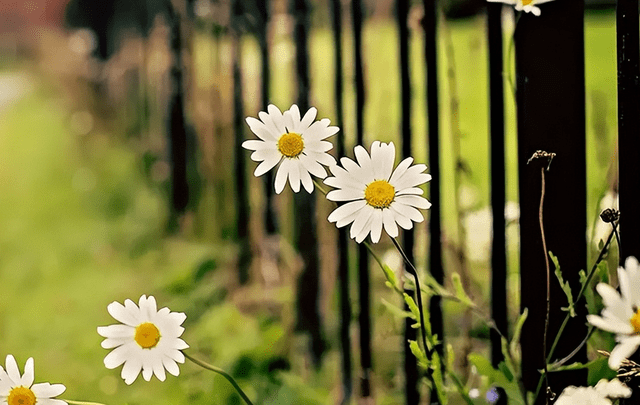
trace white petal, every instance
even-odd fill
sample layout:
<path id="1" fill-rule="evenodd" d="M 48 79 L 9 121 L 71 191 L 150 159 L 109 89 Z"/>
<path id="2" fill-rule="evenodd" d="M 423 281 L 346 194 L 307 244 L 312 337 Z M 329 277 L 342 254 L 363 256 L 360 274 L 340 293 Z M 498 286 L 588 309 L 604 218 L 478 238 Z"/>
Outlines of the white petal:
<path id="1" fill-rule="evenodd" d="M 587 315 L 587 321 L 591 324 L 603 330 L 618 334 L 630 334 L 634 331 L 632 326 L 628 322 L 624 322 L 615 318 L 603 318 L 599 316 L 595 315 Z"/>
<path id="2" fill-rule="evenodd" d="M 175 376 L 179 376 L 179 368 L 176 362 L 172 359 L 168 357 L 163 357 L 162 359 L 162 363 L 165 369 L 171 374 Z"/>
<path id="3" fill-rule="evenodd" d="M 265 141 L 277 141 L 277 136 L 274 132 L 276 129 L 274 125 L 271 129 L 269 127 L 255 118 L 251 117 L 247 117 L 246 121 L 250 128 L 252 132 L 262 140 Z M 265 113 L 261 112 L 261 113 L 266 115 Z"/>
<path id="4" fill-rule="evenodd" d="M 378 243 L 380 239 L 383 225 L 383 214 L 381 209 L 374 209 L 373 214 L 371 218 L 371 239 L 373 243 Z"/>
<path id="5" fill-rule="evenodd" d="M 311 107 L 305 114 L 300 123 L 300 128 L 299 126 L 301 132 L 305 131 L 311 124 L 313 122 L 317 115 L 317 110 L 315 107 Z"/>
<path id="6" fill-rule="evenodd" d="M 312 142 L 305 142 L 304 147 L 305 151 L 312 151 L 321 153 L 326 152 L 332 149 L 334 145 L 330 142 L 326 141 L 314 141 Z"/>
<path id="7" fill-rule="evenodd" d="M 69 404 L 65 401 L 60 399 L 50 399 L 47 398 L 43 399 L 38 399 L 37 401 L 38 405 L 67 405 Z"/>
<path id="8" fill-rule="evenodd" d="M 306 191 L 311 194 L 312 193 L 314 188 L 314 184 L 308 171 L 303 167 L 299 167 L 300 173 L 300 180 Z"/>
<path id="9" fill-rule="evenodd" d="M 288 111 L 283 114 L 288 117 L 287 125 L 290 132 L 301 133 L 300 122 L 300 112 L 298 106 L 295 104 L 293 104 Z"/>
<path id="10" fill-rule="evenodd" d="M 256 167 L 254 174 L 255 177 L 258 177 L 264 174 L 270 170 L 278 164 L 282 158 L 281 154 L 276 151 L 276 153 L 272 154 Z"/>
<path id="11" fill-rule="evenodd" d="M 127 360 L 124 365 L 121 372 L 121 376 L 126 384 L 129 385 L 135 381 L 139 374 L 141 370 L 142 366 L 142 362 L 140 356 L 134 356 Z"/>
<path id="12" fill-rule="evenodd" d="M 289 172 L 289 182 L 292 189 L 297 194 L 300 190 L 300 162 L 296 159 L 290 159 L 291 162 Z"/>
<path id="13" fill-rule="evenodd" d="M 290 159 L 283 159 L 277 171 L 275 182 L 275 190 L 278 195 L 283 191 L 288 176 L 290 164 Z"/>
<path id="14" fill-rule="evenodd" d="M 350 188 L 343 189 L 333 190 L 326 194 L 326 198 L 331 201 L 351 201 L 365 198 L 364 197 L 364 190 L 360 189 L 358 190 Z"/>
<path id="15" fill-rule="evenodd" d="M 97 327 L 98 334 L 105 338 L 112 339 L 129 338 L 133 338 L 135 331 L 135 327 L 121 324 L 117 324 L 104 327 Z"/>
<path id="16" fill-rule="evenodd" d="M 367 236 L 370 233 L 373 220 L 373 215 L 372 215 L 368 218 L 367 222 L 359 234 L 355 235 L 354 239 L 357 243 L 361 243 Z"/>
<path id="17" fill-rule="evenodd" d="M 321 164 L 316 161 L 307 155 L 301 154 L 298 158 L 306 170 L 311 174 L 317 177 L 322 178 L 326 178 L 326 171 Z"/>
<path id="18" fill-rule="evenodd" d="M 249 150 L 258 151 L 266 149 L 270 149 L 271 144 L 261 140 L 247 140 L 242 143 L 242 147 Z"/>
<path id="19" fill-rule="evenodd" d="M 392 208 L 404 216 L 415 222 L 421 223 L 424 219 L 421 213 L 415 208 L 411 206 L 403 204 L 399 201 L 395 201 L 391 204 L 390 208 Z"/>
<path id="20" fill-rule="evenodd" d="M 356 200 L 358 201 L 353 201 L 340 206 L 337 208 L 329 215 L 328 220 L 331 223 L 339 221 L 345 218 L 350 216 L 358 211 L 363 208 L 367 203 L 363 200 Z"/>
<path id="21" fill-rule="evenodd" d="M 113 318 L 122 323 L 131 326 L 136 326 L 139 322 L 137 317 L 133 316 L 133 314 L 128 310 L 123 305 L 115 301 L 106 306 L 109 313 Z"/>
<path id="22" fill-rule="evenodd" d="M 354 151 L 358 164 L 364 173 L 370 173 L 371 177 L 371 180 L 374 180 L 373 173 L 373 166 L 369 155 L 364 147 L 359 145 L 354 148 Z M 342 165 L 346 168 L 344 164 Z M 376 144 L 376 142 L 373 143 Z"/>
<path id="23" fill-rule="evenodd" d="M 394 213 L 392 210 L 387 208 L 382 210 L 382 217 L 385 231 L 389 236 L 394 238 L 398 236 L 398 228 L 396 224 Z"/>
<path id="24" fill-rule="evenodd" d="M 138 357 L 135 355 L 136 343 L 132 341 L 124 345 L 118 347 L 111 351 L 104 359 L 104 364 L 107 369 L 113 369 L 117 367 L 126 362 L 129 358 L 134 357 Z"/>
<path id="25" fill-rule="evenodd" d="M 607 310 L 614 316 L 624 321 L 628 321 L 633 316 L 633 312 L 629 302 L 624 301 L 615 289 L 609 285 L 604 283 L 599 283 L 596 287 L 597 292 L 601 295 L 604 304 Z"/>
<path id="26" fill-rule="evenodd" d="M 621 365 L 623 360 L 631 356 L 636 350 L 640 344 L 640 336 L 636 336 L 631 337 L 622 339 L 611 352 L 608 363 L 611 369 L 615 370 L 619 369 Z"/>
<path id="27" fill-rule="evenodd" d="M 55 397 L 63 393 L 67 388 L 62 384 L 39 383 L 32 386 L 31 385 L 31 389 L 35 395 L 38 399 L 38 403 L 42 398 L 50 398 Z"/>
<path id="28" fill-rule="evenodd" d="M 12 386 L 17 386 L 21 385 L 21 378 L 17 363 L 13 355 L 7 355 L 5 363 L 7 373 L 9 377 L 13 382 Z"/>
<path id="29" fill-rule="evenodd" d="M 388 144 L 380 143 L 375 144 L 376 146 L 372 145 L 371 150 L 371 158 L 375 179 L 385 180 L 389 180 L 391 176 L 393 167 L 395 160 L 395 148 L 393 143 Z"/>
<path id="30" fill-rule="evenodd" d="M 271 103 L 268 107 L 269 116 L 271 119 L 274 125 L 277 130 L 277 133 L 282 134 L 286 132 L 283 114 L 277 107 L 272 104 Z"/>
<path id="31" fill-rule="evenodd" d="M 21 385 L 26 387 L 30 387 L 33 383 L 34 379 L 34 360 L 33 358 L 29 358 L 26 362 L 24 370 L 24 373 L 21 380 Z"/>
<path id="32" fill-rule="evenodd" d="M 627 398 L 631 396 L 632 390 L 621 382 L 620 380 L 616 379 L 609 381 L 602 379 L 595 385 L 595 390 L 603 396 L 611 398 Z"/>
<path id="33" fill-rule="evenodd" d="M 413 157 L 408 157 L 403 160 L 400 163 L 393 172 L 389 180 L 390 183 L 393 184 L 404 175 L 409 167 L 413 161 Z"/>
<path id="34" fill-rule="evenodd" d="M 356 216 L 350 229 L 350 234 L 351 238 L 355 238 L 362 232 L 370 218 L 373 214 L 373 209 L 371 206 L 367 205 L 362 208 L 362 209 L 358 211 L 358 215 Z"/>
<path id="35" fill-rule="evenodd" d="M 418 208 L 422 209 L 426 209 L 430 208 L 431 204 L 429 201 L 422 197 L 415 195 L 402 195 L 397 197 L 396 195 L 395 200 L 405 205 L 409 205 Z"/>
<path id="36" fill-rule="evenodd" d="M 406 230 L 412 229 L 413 225 L 411 219 L 403 214 L 397 210 L 397 206 L 395 208 L 393 204 L 388 208 L 392 211 L 393 211 L 394 217 L 395 222 L 401 227 Z"/>

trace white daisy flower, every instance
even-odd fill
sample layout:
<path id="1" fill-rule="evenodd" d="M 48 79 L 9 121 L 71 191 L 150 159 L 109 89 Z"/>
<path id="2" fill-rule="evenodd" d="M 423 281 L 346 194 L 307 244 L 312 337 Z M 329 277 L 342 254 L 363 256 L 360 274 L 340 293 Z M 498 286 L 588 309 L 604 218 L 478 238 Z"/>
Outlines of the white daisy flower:
<path id="1" fill-rule="evenodd" d="M 317 114 L 317 109 L 312 107 L 301 117 L 298 107 L 294 103 L 289 110 L 283 113 L 274 105 L 268 105 L 268 113 L 262 111 L 258 113 L 260 120 L 247 116 L 246 121 L 254 133 L 261 139 L 244 141 L 242 147 L 253 151 L 251 159 L 260 163 L 254 173 L 257 178 L 280 163 L 275 180 L 275 190 L 278 194 L 282 192 L 288 178 L 292 190 L 297 193 L 300 189 L 300 182 L 309 193 L 313 192 L 314 186 L 310 174 L 320 178 L 325 178 L 327 174 L 322 165 L 330 166 L 336 163 L 334 158 L 326 152 L 334 146 L 324 139 L 338 132 L 339 128 L 335 126 L 330 126 L 330 120 L 326 118 L 313 122 Z"/>
<path id="2" fill-rule="evenodd" d="M 588 322 L 599 328 L 616 334 L 617 345 L 611 352 L 608 363 L 613 370 L 617 370 L 621 365 L 622 361 L 634 353 L 640 345 L 640 266 L 636 257 L 628 257 L 625 262 L 625 266 L 617 269 L 621 295 L 611 286 L 604 283 L 599 283 L 596 288 L 598 292 L 602 297 L 605 308 L 602 312 L 602 316 L 592 315 L 587 315 Z"/>
<path id="3" fill-rule="evenodd" d="M 33 384 L 34 378 L 34 362 L 33 358 L 29 358 L 26 362 L 24 369 L 24 374 L 21 376 L 16 360 L 12 355 L 7 355 L 5 364 L 6 371 L 0 365 L 0 404 L 5 405 L 33 405 L 37 403 L 39 405 L 68 405 L 65 401 L 53 398 L 63 393 L 67 389 L 63 384 L 57 384 L 43 383 Z"/>
<path id="4" fill-rule="evenodd" d="M 501 2 L 506 4 L 515 5 L 515 9 L 518 11 L 530 12 L 536 16 L 540 16 L 541 12 L 540 8 L 536 5 L 548 2 L 553 0 L 486 0 L 492 2 Z"/>
<path id="5" fill-rule="evenodd" d="M 165 380 L 165 368 L 171 375 L 179 376 L 179 369 L 177 363 L 184 363 L 185 358 L 181 350 L 190 347 L 180 337 L 185 329 L 180 326 L 187 317 L 184 313 L 171 312 L 167 307 L 157 310 L 155 297 L 142 295 L 139 301 L 139 308 L 133 301 L 126 299 L 123 305 L 118 302 L 113 302 L 107 306 L 107 310 L 120 324 L 97 328 L 99 334 L 106 339 L 100 344 L 106 349 L 114 349 L 104 359 L 105 366 L 109 369 L 113 369 L 124 363 L 121 375 L 127 385 L 133 383 L 141 371 L 144 379 L 149 381 L 153 373 L 161 381 Z"/>
<path id="6" fill-rule="evenodd" d="M 342 167 L 335 165 L 330 167 L 333 176 L 326 179 L 324 183 L 337 189 L 327 193 L 327 199 L 334 201 L 349 201 L 333 211 L 327 219 L 332 222 L 339 228 L 351 223 L 350 236 L 360 244 L 370 232 L 372 242 L 377 243 L 380 239 L 383 226 L 388 235 L 392 237 L 398 236 L 397 225 L 407 230 L 413 227 L 413 222 L 422 222 L 424 218 L 418 209 L 428 209 L 432 204 L 420 195 L 424 193 L 418 186 L 431 180 L 431 174 L 422 173 L 428 168 L 423 164 L 411 165 L 413 158 L 409 157 L 403 160 L 394 171 L 395 155 L 394 143 L 385 144 L 375 140 L 371 147 L 371 156 L 363 146 L 356 146 L 354 150 L 357 162 L 345 157 L 340 160 Z"/>
<path id="7" fill-rule="evenodd" d="M 612 405 L 610 398 L 627 398 L 631 396 L 632 390 L 617 379 L 609 381 L 602 379 L 597 383 L 595 387 L 580 387 L 570 386 L 565 388 L 557 400 L 554 405 Z"/>

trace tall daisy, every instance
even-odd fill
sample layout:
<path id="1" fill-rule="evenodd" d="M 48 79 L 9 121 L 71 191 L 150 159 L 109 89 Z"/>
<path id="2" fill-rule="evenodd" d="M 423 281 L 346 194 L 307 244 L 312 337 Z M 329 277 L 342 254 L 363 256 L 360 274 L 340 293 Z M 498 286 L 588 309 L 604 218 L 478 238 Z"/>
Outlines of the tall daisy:
<path id="1" fill-rule="evenodd" d="M 628 257 L 625 262 L 625 266 L 617 268 L 621 294 L 617 292 L 612 286 L 601 282 L 595 287 L 602 297 L 605 308 L 600 316 L 594 315 L 587 315 L 588 322 L 599 328 L 616 334 L 617 345 L 611 352 L 608 363 L 611 369 L 617 370 L 625 359 L 632 355 L 640 345 L 640 266 L 636 257 Z"/>
<path id="2" fill-rule="evenodd" d="M 177 363 L 184 363 L 185 358 L 181 350 L 190 347 L 180 337 L 185 329 L 180 326 L 187 317 L 184 313 L 171 312 L 167 307 L 157 310 L 155 297 L 142 295 L 139 300 L 139 306 L 129 299 L 125 300 L 124 305 L 117 302 L 113 302 L 107 306 L 108 313 L 121 323 L 104 327 L 97 328 L 99 334 L 106 339 L 100 344 L 106 349 L 114 349 L 104 359 L 105 366 L 109 369 L 113 369 L 123 364 L 121 375 L 127 385 L 133 383 L 141 371 L 144 379 L 149 381 L 153 373 L 162 382 L 166 378 L 165 369 L 174 376 L 180 375 Z"/>
<path id="3" fill-rule="evenodd" d="M 247 116 L 246 121 L 253 133 L 258 136 L 259 140 L 250 140 L 243 142 L 242 147 L 253 151 L 251 159 L 260 163 L 253 174 L 257 177 L 262 175 L 280 163 L 275 180 L 275 190 L 278 194 L 282 192 L 288 179 L 290 185 L 293 191 L 297 193 L 300 189 L 300 182 L 309 193 L 313 192 L 314 187 L 311 175 L 321 178 L 325 178 L 327 174 L 322 165 L 328 166 L 335 164 L 335 159 L 327 152 L 332 148 L 332 144 L 324 139 L 338 132 L 339 128 L 335 126 L 330 126 L 330 120 L 326 118 L 314 122 L 318 109 L 311 107 L 301 119 L 299 108 L 294 103 L 289 110 L 283 113 L 274 105 L 268 105 L 268 112 L 259 112 L 259 119 Z"/>
<path id="4" fill-rule="evenodd" d="M 67 405 L 67 402 L 53 398 L 65 392 L 66 388 L 63 384 L 57 384 L 43 383 L 33 384 L 34 378 L 34 362 L 33 358 L 29 358 L 26 363 L 24 369 L 24 374 L 21 376 L 16 360 L 12 355 L 7 355 L 5 364 L 6 370 L 0 366 L 0 404 L 13 405 L 53 405 Z"/>
<path id="5" fill-rule="evenodd" d="M 506 4 L 515 5 L 515 9 L 518 11 L 523 11 L 528 13 L 530 12 L 536 16 L 540 16 L 541 12 L 540 8 L 536 5 L 548 2 L 553 0 L 486 0 L 492 2 L 501 2 Z"/>
<path id="6" fill-rule="evenodd" d="M 335 223 L 338 228 L 354 223 L 350 229 L 350 236 L 360 243 L 370 234 L 372 242 L 377 243 L 380 239 L 383 228 L 390 237 L 398 236 L 398 225 L 407 230 L 413 227 L 413 222 L 422 222 L 424 218 L 418 209 L 428 209 L 432 204 L 422 196 L 423 192 L 418 186 L 431 180 L 431 175 L 423 172 L 428 168 L 423 164 L 411 165 L 414 159 L 410 157 L 403 160 L 394 170 L 395 156 L 395 148 L 393 143 L 386 144 L 374 141 L 371 147 L 371 156 L 363 146 L 356 146 L 354 150 L 357 162 L 345 157 L 340 160 L 342 167 L 336 165 L 329 167 L 334 177 L 328 177 L 324 183 L 337 189 L 327 193 L 327 199 L 346 203 L 338 207 L 329 215 L 328 220 Z"/>

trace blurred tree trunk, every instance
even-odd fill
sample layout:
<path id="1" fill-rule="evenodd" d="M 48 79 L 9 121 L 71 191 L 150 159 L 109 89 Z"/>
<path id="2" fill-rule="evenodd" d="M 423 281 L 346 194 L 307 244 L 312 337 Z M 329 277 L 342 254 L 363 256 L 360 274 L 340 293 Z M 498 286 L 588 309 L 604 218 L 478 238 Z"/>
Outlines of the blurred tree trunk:
<path id="1" fill-rule="evenodd" d="M 488 12 L 487 30 L 489 53 L 489 103 L 490 115 L 489 119 L 491 180 L 490 179 L 491 195 L 492 228 L 491 269 L 491 314 L 497 328 L 503 336 L 507 336 L 508 331 L 507 308 L 507 284 L 505 218 L 505 151 L 503 63 L 502 3 L 487 3 Z M 491 361 L 495 368 L 504 358 L 502 353 L 501 336 L 492 328 L 491 333 Z"/>
<path id="2" fill-rule="evenodd" d="M 351 340 L 350 331 L 352 314 L 349 290 L 349 277 L 348 248 L 349 244 L 348 229 L 344 227 L 338 230 L 338 268 L 337 272 L 339 287 L 341 359 L 343 396 L 341 401 L 342 405 L 350 405 L 353 389 L 352 377 Z M 331 0 L 331 11 L 335 60 L 334 70 L 335 68 L 334 90 L 336 117 L 335 123 L 341 130 L 337 137 L 337 156 L 346 156 L 346 143 L 343 125 L 343 100 L 342 35 L 342 6 L 340 0 Z"/>
<path id="3" fill-rule="evenodd" d="M 640 48 L 638 12 L 638 0 L 618 0 L 616 13 L 618 77 L 618 142 L 619 164 L 619 201 L 622 223 L 620 257 L 620 264 L 624 265 L 626 258 L 632 256 L 640 258 L 640 211 L 637 206 L 640 196 L 640 172 L 637 165 L 640 160 L 640 137 L 637 132 L 640 127 Z M 630 386 L 633 391 L 631 398 L 621 400 L 621 404 L 637 404 L 640 400 L 640 391 L 637 386 Z M 640 353 L 636 352 L 632 357 L 633 361 L 640 362 Z"/>
<path id="4" fill-rule="evenodd" d="M 236 216 L 236 235 L 239 246 L 238 269 L 239 283 L 244 284 L 249 281 L 249 266 L 251 259 L 251 255 L 249 243 L 249 199 L 246 173 L 246 152 L 241 146 L 244 139 L 245 124 L 244 119 L 241 62 L 241 43 L 242 21 L 244 12 L 241 0 L 233 0 L 232 5 L 231 27 L 232 45 L 233 93 L 233 102 L 234 156 L 235 202 L 237 207 Z"/>
<path id="5" fill-rule="evenodd" d="M 359 337 L 361 374 L 361 398 L 367 399 L 372 396 L 371 381 L 372 364 L 370 298 L 369 252 L 364 244 L 358 244 L 358 285 L 359 315 L 358 319 L 359 325 Z M 362 24 L 363 13 L 361 0 L 352 0 L 352 17 L 354 41 L 354 75 L 356 95 L 356 144 L 367 147 L 364 143 L 364 110 L 365 100 L 364 73 L 362 53 Z"/>
<path id="6" fill-rule="evenodd" d="M 544 4 L 541 17 L 526 13 L 520 17 L 515 35 L 517 80 L 519 190 L 521 211 L 520 225 L 521 309 L 528 308 L 529 314 L 522 331 L 522 370 L 525 389 L 535 391 L 548 353 L 543 352 L 547 289 L 545 257 L 539 223 L 539 210 L 542 182 L 541 170 L 546 167 L 546 162 L 537 162 L 527 165 L 527 161 L 537 149 L 557 154 L 546 175 L 546 186 L 543 213 L 547 248 L 557 256 L 562 266 L 564 279 L 571 284 L 575 296 L 580 288 L 578 272 L 586 267 L 586 202 L 584 31 L 584 5 L 582 1 L 559 1 Z M 564 357 L 574 350 L 586 336 L 585 305 L 576 305 L 578 316 L 571 319 L 550 361 Z M 567 301 L 551 269 L 550 292 L 551 307 L 546 346 L 548 351 L 566 314 L 560 309 Z M 550 389 L 557 394 L 568 385 L 586 385 L 587 370 L 576 370 L 549 374 Z M 586 362 L 586 347 L 582 347 L 572 361 Z M 535 404 L 545 404 L 544 386 Z"/>
<path id="7" fill-rule="evenodd" d="M 399 65 L 400 73 L 401 119 L 402 158 L 412 157 L 411 107 L 411 89 L 409 59 L 409 36 L 408 17 L 410 4 L 408 0 L 397 0 L 396 5 L 396 12 L 399 42 L 399 52 L 400 56 Z M 420 394 L 418 390 L 419 371 L 418 370 L 417 359 L 410 349 L 409 341 L 416 341 L 418 336 L 417 329 L 413 328 L 414 320 L 406 317 L 405 322 L 403 343 L 405 383 L 405 399 L 407 405 L 419 404 Z M 410 262 L 415 263 L 413 251 L 414 247 L 414 229 L 403 231 L 403 248 Z M 409 296 L 413 296 L 414 292 L 410 290 L 404 290 Z M 404 302 L 404 310 L 409 311 L 408 305 Z"/>
<path id="8" fill-rule="evenodd" d="M 310 340 L 310 350 L 315 368 L 319 368 L 325 349 L 325 343 L 319 304 L 320 281 L 319 276 L 319 256 L 318 249 L 315 194 L 309 194 L 302 188 L 300 192 L 296 194 L 294 199 L 296 216 L 295 227 L 295 241 L 303 261 L 303 269 L 298 281 L 297 298 L 297 315 L 296 330 L 308 332 Z M 309 12 L 309 6 L 306 0 L 293 0 L 293 12 L 295 21 L 294 32 L 297 61 L 296 68 L 298 88 L 298 106 L 301 110 L 301 114 L 305 114 L 309 107 L 310 79 L 309 75 L 308 34 L 307 30 L 310 25 Z"/>

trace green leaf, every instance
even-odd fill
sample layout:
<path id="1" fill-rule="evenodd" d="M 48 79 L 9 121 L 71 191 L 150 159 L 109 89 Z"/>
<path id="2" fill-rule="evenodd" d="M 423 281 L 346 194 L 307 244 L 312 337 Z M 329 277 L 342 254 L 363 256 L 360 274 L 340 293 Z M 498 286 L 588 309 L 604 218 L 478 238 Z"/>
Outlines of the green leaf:
<path id="1" fill-rule="evenodd" d="M 459 299 L 461 303 L 471 307 L 474 306 L 473 302 L 467 294 L 464 289 L 462 284 L 460 275 L 457 273 L 453 273 L 452 278 L 452 282 L 454 286 L 455 292 L 455 296 Z"/>
<path id="2" fill-rule="evenodd" d="M 571 318 L 576 316 L 571 288 L 568 282 L 565 282 L 563 278 L 559 262 L 556 256 L 555 257 L 550 250 L 548 253 L 555 266 L 555 274 L 558 279 L 559 283 L 567 298 L 568 302 L 568 306 L 560 308 L 564 311 L 569 311 Z"/>
<path id="3" fill-rule="evenodd" d="M 409 346 L 411 351 L 416 358 L 420 366 L 425 369 L 428 369 L 430 365 L 430 362 L 427 357 L 423 350 L 422 350 L 416 340 L 409 340 Z"/>
<path id="4" fill-rule="evenodd" d="M 419 320 L 420 318 L 420 314 L 419 309 L 415 302 L 413 298 L 406 293 L 403 293 L 403 297 L 413 316 L 412 319 Z"/>
<path id="5" fill-rule="evenodd" d="M 601 238 L 598 243 L 598 250 L 601 251 L 604 247 L 604 242 Z"/>
<path id="6" fill-rule="evenodd" d="M 518 353 L 519 345 L 520 338 L 523 325 L 527 318 L 528 314 L 528 308 L 525 308 L 522 313 L 518 318 L 515 325 L 512 339 L 509 345 L 510 356 L 514 356 Z M 512 358 L 512 361 L 519 363 L 519 358 L 515 359 Z"/>
<path id="7" fill-rule="evenodd" d="M 391 288 L 392 288 L 397 291 L 400 292 L 401 290 L 398 284 L 398 280 L 396 276 L 394 271 L 387 265 L 383 263 L 382 269 L 384 273 L 387 280 L 386 284 Z"/>
<path id="8" fill-rule="evenodd" d="M 432 376 L 436 389 L 440 404 L 445 405 L 448 403 L 448 397 L 446 391 L 445 392 L 444 380 L 442 372 L 442 366 L 441 362 L 440 357 L 437 351 L 434 351 L 433 353 L 431 362 Z"/>
<path id="9" fill-rule="evenodd" d="M 412 313 L 408 311 L 406 311 L 391 303 L 387 301 L 383 298 L 381 301 L 384 307 L 393 315 L 397 317 L 402 319 L 406 318 L 410 318 L 414 319 Z"/>
<path id="10" fill-rule="evenodd" d="M 502 362 L 500 362 L 498 366 L 498 369 L 502 372 L 509 382 L 513 381 L 514 376 L 513 375 L 509 369 L 504 361 Z"/>
<path id="11" fill-rule="evenodd" d="M 601 282 L 609 284 L 609 269 L 608 262 L 604 260 L 602 260 L 599 264 L 598 262 L 597 271 Z"/>

